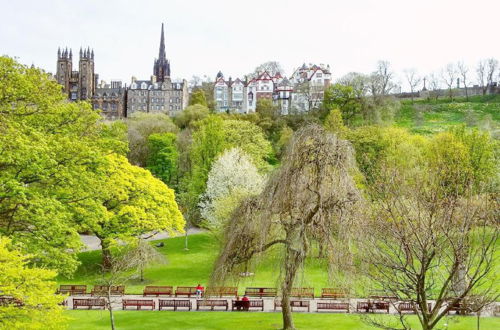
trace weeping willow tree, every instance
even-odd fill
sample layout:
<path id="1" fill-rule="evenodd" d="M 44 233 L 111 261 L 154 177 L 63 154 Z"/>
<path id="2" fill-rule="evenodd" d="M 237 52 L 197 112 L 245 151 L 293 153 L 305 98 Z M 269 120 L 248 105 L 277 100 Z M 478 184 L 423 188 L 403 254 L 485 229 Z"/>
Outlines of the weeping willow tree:
<path id="1" fill-rule="evenodd" d="M 355 217 L 358 204 L 361 200 L 360 194 L 357 190 L 352 175 L 355 168 L 352 148 L 349 143 L 326 132 L 319 126 L 310 124 L 295 133 L 286 151 L 282 165 L 271 177 L 261 194 L 243 201 L 233 214 L 227 226 L 221 251 L 216 262 L 211 283 L 221 284 L 244 269 L 250 260 L 257 258 L 273 246 L 279 245 L 283 250 L 280 275 L 282 307 L 284 329 L 295 329 L 290 306 L 290 295 L 299 270 L 310 253 L 315 242 L 322 242 L 324 256 L 330 260 L 336 259 L 334 238 L 342 228 L 348 228 Z"/>

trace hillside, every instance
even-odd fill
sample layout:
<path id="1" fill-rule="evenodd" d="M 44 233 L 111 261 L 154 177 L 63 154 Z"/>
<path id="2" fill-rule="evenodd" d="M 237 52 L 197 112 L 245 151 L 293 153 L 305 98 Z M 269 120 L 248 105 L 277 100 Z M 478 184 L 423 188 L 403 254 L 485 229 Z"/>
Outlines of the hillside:
<path id="1" fill-rule="evenodd" d="M 465 98 L 458 98 L 451 102 L 448 98 L 435 100 L 416 100 L 413 105 L 409 100 L 402 101 L 401 109 L 395 119 L 395 125 L 401 127 L 407 128 L 416 133 L 429 134 L 444 130 L 450 126 L 464 123 L 468 126 L 475 127 L 490 131 L 495 137 L 500 138 L 500 95 L 472 96 L 466 102 Z"/>

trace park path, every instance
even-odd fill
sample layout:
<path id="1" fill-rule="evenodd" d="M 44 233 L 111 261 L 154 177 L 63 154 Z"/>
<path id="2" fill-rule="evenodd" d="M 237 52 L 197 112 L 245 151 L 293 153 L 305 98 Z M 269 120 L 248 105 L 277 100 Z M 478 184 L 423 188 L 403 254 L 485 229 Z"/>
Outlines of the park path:
<path id="1" fill-rule="evenodd" d="M 95 236 L 91 235 L 80 235 L 81 240 L 85 247 L 82 251 L 86 251 L 101 250 L 100 240 Z M 161 232 L 145 240 L 147 241 L 158 240 L 167 238 L 172 237 L 166 232 Z M 203 232 L 203 230 L 199 228 L 189 228 L 187 231 L 187 235 L 191 235 Z M 144 236 L 149 236 L 148 234 Z M 183 236 L 183 234 L 178 236 Z"/>

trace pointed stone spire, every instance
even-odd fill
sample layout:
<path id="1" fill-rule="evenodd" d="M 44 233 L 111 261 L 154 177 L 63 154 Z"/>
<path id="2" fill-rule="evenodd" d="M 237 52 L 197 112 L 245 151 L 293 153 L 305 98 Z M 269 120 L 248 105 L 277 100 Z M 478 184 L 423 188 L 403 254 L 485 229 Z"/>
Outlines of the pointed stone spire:
<path id="1" fill-rule="evenodd" d="M 58 53 L 58 58 L 62 57 L 61 56 L 61 51 L 59 46 L 58 48 L 58 52 L 57 55 Z"/>
<path id="2" fill-rule="evenodd" d="M 80 52 L 79 55 L 81 59 L 83 55 L 83 51 L 81 46 L 80 48 Z"/>
<path id="3" fill-rule="evenodd" d="M 161 36 L 159 52 L 159 60 L 165 59 L 166 57 L 165 48 L 164 31 L 164 25 L 162 22 L 161 32 Z"/>
<path id="4" fill-rule="evenodd" d="M 69 56 L 70 59 L 72 59 L 72 49 L 70 49 Z"/>
<path id="5" fill-rule="evenodd" d="M 94 59 L 94 52 L 92 48 L 91 53 L 91 58 Z"/>

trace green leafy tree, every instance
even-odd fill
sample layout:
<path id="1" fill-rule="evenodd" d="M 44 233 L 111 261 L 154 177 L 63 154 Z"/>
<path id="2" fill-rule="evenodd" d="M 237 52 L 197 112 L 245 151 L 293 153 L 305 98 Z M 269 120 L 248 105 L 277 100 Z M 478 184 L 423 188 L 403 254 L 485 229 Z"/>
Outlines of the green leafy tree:
<path id="1" fill-rule="evenodd" d="M 203 106 L 206 107 L 208 106 L 206 97 L 205 92 L 201 89 L 195 89 L 192 93 L 189 100 L 189 105 L 194 105 L 198 104 Z"/>
<path id="2" fill-rule="evenodd" d="M 167 187 L 164 183 L 157 179 L 148 171 L 130 164 L 124 157 L 116 155 L 109 155 L 100 172 L 100 176 L 95 185 L 95 192 L 91 201 L 85 201 L 80 204 L 84 206 L 80 215 L 82 229 L 92 233 L 100 239 L 103 256 L 103 266 L 108 269 L 112 262 L 111 246 L 119 240 L 125 241 L 130 240 L 134 241 L 141 235 L 154 231 L 183 232 L 185 223 L 176 203 L 173 190 Z"/>
<path id="3" fill-rule="evenodd" d="M 326 130 L 339 136 L 342 137 L 346 135 L 347 129 L 344 124 L 343 122 L 342 115 L 341 111 L 338 109 L 332 109 L 329 113 L 325 119 L 324 126 Z"/>
<path id="4" fill-rule="evenodd" d="M 130 150 L 128 158 L 131 163 L 142 167 L 146 167 L 146 162 L 149 156 L 148 139 L 149 136 L 156 133 L 178 133 L 178 128 L 167 115 L 160 113 L 138 113 L 126 120 L 128 128 L 128 138 Z"/>
<path id="5" fill-rule="evenodd" d="M 351 124 L 358 115 L 361 114 L 362 106 L 361 102 L 352 86 L 339 84 L 332 84 L 328 89 L 325 90 L 323 105 L 326 109 L 340 109 L 343 118 L 347 123 Z"/>
<path id="6" fill-rule="evenodd" d="M 26 67 L 7 57 L 0 57 L 0 156 L 0 234 L 10 238 L 14 246 L 36 263 L 69 275 L 76 269 L 77 263 L 75 255 L 81 245 L 74 219 L 81 210 L 77 203 L 92 198 L 97 170 L 107 154 L 126 151 L 126 142 L 118 139 L 113 131 L 116 127 L 110 127 L 102 123 L 101 118 L 87 103 L 67 102 L 66 96 L 61 93 L 61 87 L 44 72 L 38 69 Z"/>
<path id="7" fill-rule="evenodd" d="M 409 134 L 405 129 L 392 127 L 370 126 L 366 126 L 357 129 L 348 131 L 347 136 L 355 148 L 355 154 L 358 167 L 363 176 L 367 187 L 380 180 L 380 176 L 388 172 L 381 169 L 390 168 L 396 168 L 400 171 L 414 171 L 421 170 L 421 166 L 416 166 L 417 162 L 425 152 L 428 142 L 423 136 Z"/>
<path id="8" fill-rule="evenodd" d="M 147 169 L 151 171 L 155 176 L 171 187 L 176 187 L 177 185 L 178 164 L 179 154 L 177 147 L 177 138 L 175 134 L 171 133 L 165 133 L 161 134 L 154 134 L 149 136 L 148 141 L 150 151 L 149 154 L 149 158 L 147 162 Z"/>
<path id="9" fill-rule="evenodd" d="M 56 275 L 55 271 L 28 266 L 29 258 L 25 256 L 19 251 L 14 249 L 9 239 L 0 235 L 0 263 L 1 267 L 0 286 L 0 292 L 5 296 L 12 298 L 11 302 L 6 304 L 0 304 L 0 329 L 59 329 L 63 327 L 65 320 L 63 313 L 63 308 L 59 304 L 64 300 L 63 296 L 54 294 L 55 288 L 55 283 L 54 279 Z"/>
<path id="10" fill-rule="evenodd" d="M 272 148 L 270 142 L 266 140 L 262 130 L 257 126 L 247 121 L 233 120 L 223 120 L 220 116 L 212 115 L 205 119 L 197 122 L 195 131 L 192 136 L 192 142 L 189 155 L 191 164 L 191 172 L 183 178 L 182 184 L 181 203 L 186 210 L 190 221 L 195 224 L 199 222 L 199 211 L 198 207 L 200 195 L 205 191 L 209 172 L 214 161 L 224 150 L 234 147 L 239 147 L 250 156 L 255 165 L 262 170 L 266 170 L 268 166 L 266 160 L 272 152 Z"/>
<path id="11" fill-rule="evenodd" d="M 196 104 L 187 107 L 174 118 L 175 123 L 182 129 L 189 127 L 194 123 L 199 120 L 203 120 L 205 118 L 210 114 L 209 110 L 205 105 Z"/>
<path id="12" fill-rule="evenodd" d="M 488 132 L 484 132 L 477 129 L 468 129 L 463 125 L 451 129 L 450 132 L 467 148 L 469 156 L 469 163 L 474 187 L 476 191 L 491 190 L 499 187 L 500 165 L 499 159 L 500 153 L 500 143 L 492 138 Z"/>

